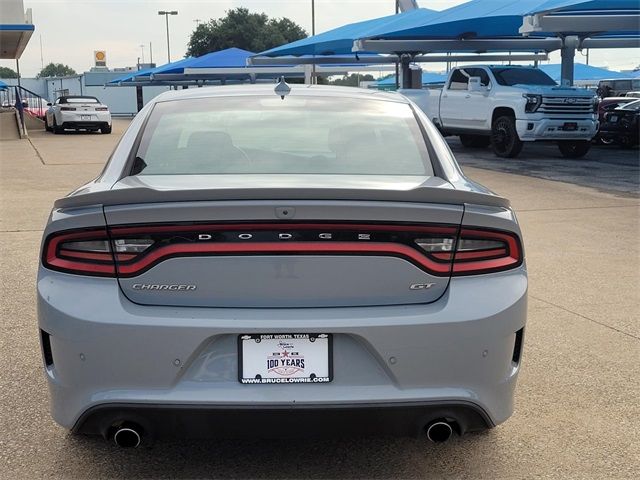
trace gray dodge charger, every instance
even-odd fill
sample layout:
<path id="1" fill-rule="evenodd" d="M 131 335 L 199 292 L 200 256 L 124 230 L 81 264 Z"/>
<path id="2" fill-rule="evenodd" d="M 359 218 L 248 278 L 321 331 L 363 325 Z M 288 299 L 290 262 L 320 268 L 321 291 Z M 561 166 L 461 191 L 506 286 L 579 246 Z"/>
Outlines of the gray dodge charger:
<path id="1" fill-rule="evenodd" d="M 526 322 L 527 276 L 520 230 L 510 202 L 464 176 L 443 138 L 421 111 L 402 95 L 348 88 L 280 85 L 202 88 L 168 92 L 155 98 L 135 117 L 98 178 L 56 201 L 44 233 L 37 284 L 40 338 L 54 421 L 74 432 L 100 435 L 126 448 L 163 437 L 340 435 L 347 431 L 363 434 L 427 435 L 433 441 L 493 427 L 511 416 Z"/>

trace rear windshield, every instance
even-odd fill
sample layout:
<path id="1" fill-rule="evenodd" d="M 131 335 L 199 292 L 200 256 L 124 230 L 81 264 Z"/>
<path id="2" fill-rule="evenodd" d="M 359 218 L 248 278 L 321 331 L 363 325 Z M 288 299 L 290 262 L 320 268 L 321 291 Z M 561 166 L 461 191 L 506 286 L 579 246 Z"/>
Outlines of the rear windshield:
<path id="1" fill-rule="evenodd" d="M 63 97 L 60 99 L 60 103 L 84 103 L 82 104 L 91 103 L 99 103 L 98 99 L 94 97 Z"/>
<path id="2" fill-rule="evenodd" d="M 557 85 L 555 81 L 541 70 L 533 68 L 492 68 L 492 71 L 498 83 L 503 86 L 524 85 Z"/>
<path id="3" fill-rule="evenodd" d="M 131 174 L 155 175 L 164 174 L 235 174 L 244 173 L 277 174 L 433 175 L 433 170 L 428 155 L 424 138 L 411 108 L 406 104 L 387 101 L 330 97 L 288 96 L 283 99 L 275 95 L 203 98 L 162 102 L 155 105 L 143 133 Z"/>

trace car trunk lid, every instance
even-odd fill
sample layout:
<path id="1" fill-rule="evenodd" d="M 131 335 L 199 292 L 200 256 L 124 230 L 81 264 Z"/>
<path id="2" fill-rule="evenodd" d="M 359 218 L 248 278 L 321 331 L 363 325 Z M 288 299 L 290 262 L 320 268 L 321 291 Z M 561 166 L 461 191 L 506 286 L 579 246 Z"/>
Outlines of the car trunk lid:
<path id="1" fill-rule="evenodd" d="M 435 178 L 369 178 L 342 176 L 265 176 L 259 187 L 246 187 L 257 182 L 244 176 L 200 176 L 188 179 L 168 176 L 127 178 L 121 181 L 109 192 L 93 192 L 101 197 L 117 263 L 118 280 L 123 293 L 134 302 L 147 305 L 214 307 L 318 307 L 416 304 L 433 302 L 445 293 L 451 273 L 451 256 L 446 256 L 454 242 L 462 219 L 464 200 L 474 198 L 451 188 L 450 184 Z M 446 254 L 440 257 L 424 251 L 424 245 L 438 245 Z M 494 197 L 487 194 L 475 194 L 477 199 Z M 120 193 L 109 200 L 107 193 Z"/>

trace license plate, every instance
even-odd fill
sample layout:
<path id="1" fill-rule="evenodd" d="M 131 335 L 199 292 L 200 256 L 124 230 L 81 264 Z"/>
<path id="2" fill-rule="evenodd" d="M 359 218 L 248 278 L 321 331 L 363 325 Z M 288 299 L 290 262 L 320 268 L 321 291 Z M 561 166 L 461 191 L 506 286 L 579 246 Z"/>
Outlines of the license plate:
<path id="1" fill-rule="evenodd" d="M 577 123 L 573 122 L 568 122 L 563 124 L 563 130 L 568 131 L 573 131 L 577 130 Z"/>
<path id="2" fill-rule="evenodd" d="M 327 383 L 331 381 L 333 376 L 332 367 L 332 334 L 303 334 L 247 334 L 238 336 L 238 348 L 239 382 L 245 384 L 284 384 L 307 383 Z"/>
<path id="3" fill-rule="evenodd" d="M 91 119 L 91 115 L 81 115 L 81 120 L 86 121 L 90 121 Z"/>

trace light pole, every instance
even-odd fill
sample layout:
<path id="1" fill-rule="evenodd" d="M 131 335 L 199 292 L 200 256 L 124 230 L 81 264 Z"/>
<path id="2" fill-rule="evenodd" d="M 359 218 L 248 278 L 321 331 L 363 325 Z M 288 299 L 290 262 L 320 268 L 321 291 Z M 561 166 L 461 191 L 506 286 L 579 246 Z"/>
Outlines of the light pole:
<path id="1" fill-rule="evenodd" d="M 177 15 L 179 11 L 158 11 L 158 15 L 165 15 L 166 25 L 167 47 L 167 53 L 168 63 L 170 63 L 171 62 L 170 57 L 170 48 L 169 29 L 168 16 L 171 15 Z"/>
<path id="2" fill-rule="evenodd" d="M 312 36 L 315 36 L 315 0 L 311 0 L 311 8 L 312 30 Z M 312 66 L 311 84 L 315 84 L 317 83 L 316 74 L 316 66 L 315 61 Z"/>

